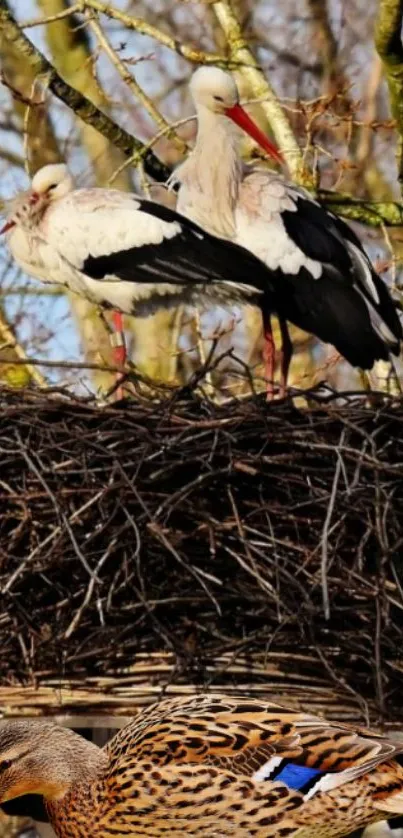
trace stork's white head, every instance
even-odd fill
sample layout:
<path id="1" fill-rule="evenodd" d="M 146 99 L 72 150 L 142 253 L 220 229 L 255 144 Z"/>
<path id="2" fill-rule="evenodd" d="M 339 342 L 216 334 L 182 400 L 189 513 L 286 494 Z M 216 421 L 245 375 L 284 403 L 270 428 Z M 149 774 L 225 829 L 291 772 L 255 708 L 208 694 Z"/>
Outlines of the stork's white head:
<path id="1" fill-rule="evenodd" d="M 12 204 L 12 212 L 6 223 L 0 231 L 0 235 L 19 225 L 29 228 L 34 228 L 39 222 L 50 203 L 62 198 L 72 190 L 74 184 L 71 176 L 65 164 L 50 164 L 40 169 L 33 177 L 30 190 L 17 197 Z"/>
<path id="2" fill-rule="evenodd" d="M 31 193 L 33 197 L 39 199 L 46 196 L 47 201 L 52 201 L 60 199 L 70 192 L 73 187 L 73 180 L 65 164 L 50 164 L 41 168 L 35 175 L 32 180 Z"/>
<path id="3" fill-rule="evenodd" d="M 215 113 L 226 113 L 226 110 L 233 107 L 239 103 L 239 94 L 235 81 L 231 75 L 218 67 L 208 66 L 202 66 L 193 75 L 190 84 L 190 89 L 196 108 L 205 107 Z"/>
<path id="4" fill-rule="evenodd" d="M 206 110 L 211 113 L 223 115 L 228 117 L 239 126 L 278 163 L 284 163 L 282 155 L 275 146 L 253 121 L 239 103 L 239 93 L 235 82 L 230 74 L 217 67 L 205 66 L 200 68 L 194 73 L 190 83 L 190 90 L 197 109 L 200 125 Z"/>

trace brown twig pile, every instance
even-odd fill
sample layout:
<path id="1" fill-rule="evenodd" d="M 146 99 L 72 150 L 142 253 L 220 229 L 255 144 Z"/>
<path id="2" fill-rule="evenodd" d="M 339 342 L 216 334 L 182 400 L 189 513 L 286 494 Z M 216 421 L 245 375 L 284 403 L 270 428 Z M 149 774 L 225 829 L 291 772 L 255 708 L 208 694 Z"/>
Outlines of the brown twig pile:
<path id="1" fill-rule="evenodd" d="M 5 392 L 0 395 L 0 697 L 3 708 L 16 691 L 42 690 L 69 685 L 98 696 L 97 706 L 128 708 L 167 688 L 178 691 L 198 687 L 265 693 L 340 717 L 396 724 L 402 721 L 403 509 L 403 403 L 386 401 L 369 408 L 362 396 L 346 398 L 344 407 L 330 397 L 302 412 L 290 402 L 268 405 L 259 397 L 219 408 L 183 393 L 157 404 L 138 400 L 122 406 L 99 407 L 55 394 Z"/>

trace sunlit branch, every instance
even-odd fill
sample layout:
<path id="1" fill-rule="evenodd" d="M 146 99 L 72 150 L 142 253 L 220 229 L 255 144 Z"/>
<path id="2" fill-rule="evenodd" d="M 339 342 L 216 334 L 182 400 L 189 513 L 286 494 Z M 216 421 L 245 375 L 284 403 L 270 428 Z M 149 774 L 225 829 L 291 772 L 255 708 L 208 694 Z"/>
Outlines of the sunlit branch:
<path id="1" fill-rule="evenodd" d="M 63 80 L 52 65 L 36 46 L 31 42 L 21 30 L 7 5 L 6 0 L 0 0 L 0 28 L 6 38 L 11 40 L 28 62 L 35 73 L 42 77 L 48 88 L 78 116 L 85 122 L 91 125 L 108 139 L 127 156 L 132 156 L 135 151 L 144 158 L 144 163 L 147 173 L 158 180 L 166 180 L 171 171 L 149 150 L 145 150 L 144 144 L 118 125 L 87 98 Z"/>
<path id="2" fill-rule="evenodd" d="M 400 185 L 403 189 L 403 51 L 402 38 L 403 0 L 380 0 L 379 13 L 375 34 L 375 44 L 379 55 L 382 60 L 389 91 L 391 109 L 396 122 L 396 126 L 399 136 L 399 156 L 398 165 Z"/>

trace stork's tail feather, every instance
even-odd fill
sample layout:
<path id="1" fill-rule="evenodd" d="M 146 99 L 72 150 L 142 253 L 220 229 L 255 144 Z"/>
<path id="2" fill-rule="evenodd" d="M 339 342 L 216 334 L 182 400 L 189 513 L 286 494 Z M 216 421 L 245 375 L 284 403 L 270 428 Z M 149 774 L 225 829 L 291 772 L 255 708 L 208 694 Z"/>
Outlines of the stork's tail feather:
<path id="1" fill-rule="evenodd" d="M 396 303 L 386 285 L 373 268 L 366 254 L 354 244 L 347 242 L 349 252 L 356 269 L 357 289 L 362 295 L 367 304 L 371 322 L 375 332 L 393 354 L 398 355 L 400 350 L 400 342 L 403 338 L 403 328 L 397 310 Z"/>

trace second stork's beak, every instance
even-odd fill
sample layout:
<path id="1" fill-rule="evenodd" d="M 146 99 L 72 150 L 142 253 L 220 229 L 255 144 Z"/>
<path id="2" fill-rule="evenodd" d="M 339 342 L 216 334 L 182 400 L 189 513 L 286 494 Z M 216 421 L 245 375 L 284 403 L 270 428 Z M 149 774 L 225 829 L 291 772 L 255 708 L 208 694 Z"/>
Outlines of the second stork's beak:
<path id="1" fill-rule="evenodd" d="M 16 222 L 12 219 L 9 219 L 5 224 L 0 230 L 0 236 L 7 232 L 15 226 L 16 226 Z M 28 203 L 31 205 L 35 205 L 38 201 L 40 196 L 37 192 L 31 191 L 33 192 L 28 193 Z"/>
<path id="2" fill-rule="evenodd" d="M 1 235 L 7 232 L 15 226 L 15 221 L 11 219 L 10 220 L 6 222 L 4 226 L 0 229 L 0 235 Z"/>
<path id="3" fill-rule="evenodd" d="M 225 114 L 240 127 L 265 150 L 270 157 L 280 164 L 284 164 L 284 158 L 277 148 L 267 137 L 253 121 L 240 104 L 235 104 L 234 106 L 225 109 Z"/>

